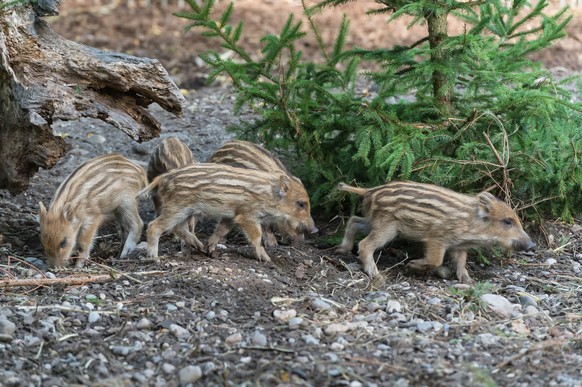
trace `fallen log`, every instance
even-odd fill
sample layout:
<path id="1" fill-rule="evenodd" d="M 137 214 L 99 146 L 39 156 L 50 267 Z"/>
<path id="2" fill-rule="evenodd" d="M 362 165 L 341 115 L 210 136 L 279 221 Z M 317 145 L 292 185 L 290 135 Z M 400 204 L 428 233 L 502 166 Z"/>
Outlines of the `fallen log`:
<path id="1" fill-rule="evenodd" d="M 14 194 L 24 191 L 28 186 L 30 177 L 41 168 L 51 168 L 65 154 L 69 147 L 64 139 L 54 134 L 51 126 L 55 120 L 75 120 L 81 117 L 99 118 L 120 130 L 139 143 L 160 135 L 160 123 L 146 110 L 147 106 L 154 102 L 175 115 L 182 116 L 185 98 L 157 59 L 141 58 L 119 53 L 103 51 L 67 40 L 56 34 L 41 17 L 57 14 L 58 0 L 38 0 L 32 4 L 28 2 L 9 5 L 8 0 L 0 0 L 0 189 L 7 189 Z"/>

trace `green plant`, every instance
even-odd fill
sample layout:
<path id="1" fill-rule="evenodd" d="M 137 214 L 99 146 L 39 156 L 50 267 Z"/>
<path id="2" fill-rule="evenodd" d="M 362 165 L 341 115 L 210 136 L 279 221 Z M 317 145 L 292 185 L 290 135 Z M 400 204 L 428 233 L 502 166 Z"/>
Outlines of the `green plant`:
<path id="1" fill-rule="evenodd" d="M 200 56 L 211 68 L 211 80 L 222 74 L 228 75 L 237 89 L 236 109 L 253 107 L 259 114 L 256 120 L 232 128 L 244 139 L 264 142 L 269 148 L 276 148 L 290 160 L 297 160 L 292 169 L 306 184 L 315 206 L 337 211 L 347 202 L 353 207 L 358 199 L 333 190 L 340 180 L 373 187 L 395 178 L 431 182 L 469 193 L 488 189 L 535 215 L 558 216 L 568 221 L 582 212 L 582 176 L 578 156 L 582 150 L 582 104 L 570 102 L 571 96 L 562 84 L 573 80 L 556 81 L 540 64 L 528 59 L 527 55 L 546 47 L 564 35 L 564 27 L 570 19 L 565 8 L 552 15 L 543 13 L 549 2 L 541 0 L 529 9 L 526 0 L 505 1 L 403 0 L 377 0 L 381 7 L 368 12 L 373 15 L 391 14 L 389 22 L 407 14 L 413 18 L 410 24 L 427 25 L 427 35 L 408 47 L 365 49 L 344 47 L 349 28 L 349 20 L 344 16 L 332 47 L 324 45 L 313 14 L 328 6 L 345 4 L 348 0 L 326 0 L 311 8 L 303 7 L 307 23 L 321 50 L 321 63 L 303 61 L 296 42 L 305 37 L 303 22 L 291 14 L 279 34 L 264 35 L 261 55 L 255 59 L 238 43 L 243 31 L 244 23 L 230 24 L 234 7 L 231 3 L 217 19 L 213 19 L 214 0 L 205 0 L 200 6 L 193 0 L 187 0 L 192 10 L 175 14 L 192 21 L 186 29 L 201 28 L 204 36 L 220 39 L 222 48 L 234 53 L 230 58 L 211 50 Z M 366 66 L 365 76 L 378 87 L 377 94 L 363 95 L 356 87 L 357 73 Z M 447 29 L 446 17 L 455 17 L 467 25 L 462 33 L 453 36 Z"/>

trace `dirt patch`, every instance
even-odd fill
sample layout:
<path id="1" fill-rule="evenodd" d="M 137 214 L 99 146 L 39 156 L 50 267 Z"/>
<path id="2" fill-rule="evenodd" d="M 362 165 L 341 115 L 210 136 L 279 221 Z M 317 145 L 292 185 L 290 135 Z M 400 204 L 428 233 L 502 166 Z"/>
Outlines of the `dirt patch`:
<path id="1" fill-rule="evenodd" d="M 580 277 L 582 273 L 582 239 L 580 226 L 551 223 L 526 225 L 540 246 L 535 253 L 514 255 L 484 251 L 482 256 L 471 255 L 469 272 L 478 284 L 470 289 L 454 280 L 406 271 L 404 263 L 422 253 L 406 243 L 394 244 L 379 252 L 378 265 L 383 276 L 374 282 L 361 272 L 355 254 L 335 254 L 329 238 L 343 231 L 342 218 L 315 218 L 320 232 L 300 248 L 283 245 L 268 250 L 273 264 L 258 263 L 240 232 L 230 233 L 218 258 L 212 259 L 200 253 L 186 258 L 179 253 L 181 243 L 166 235 L 159 246 L 165 258 L 159 262 L 148 261 L 139 250 L 127 260 L 115 259 L 120 243 L 113 224 L 102 228 L 92 255 L 93 263 L 83 270 L 48 271 L 44 265 L 37 222 L 38 202 L 48 203 L 64 178 L 84 160 L 111 151 L 145 162 L 158 140 L 136 145 L 119 131 L 97 120 L 84 119 L 74 122 L 57 122 L 53 128 L 70 142 L 73 149 L 52 169 L 35 175 L 28 191 L 15 197 L 0 191 L 0 282 L 10 279 L 61 279 L 61 285 L 1 288 L 0 300 L 0 385 L 174 385 L 359 386 L 541 385 L 578 386 L 582 378 Z M 161 59 L 188 91 L 184 118 L 175 118 L 154 105 L 150 109 L 162 124 L 163 136 L 176 136 L 189 145 L 197 159 L 204 160 L 231 136 L 224 128 L 246 117 L 232 116 L 233 92 L 227 84 L 196 88 L 204 78 L 204 70 L 196 65 L 196 54 L 207 46 L 192 33 L 184 37 L 177 19 L 156 7 L 150 9 L 104 10 L 64 9 L 61 18 L 53 22 L 63 35 L 88 44 Z M 282 22 L 295 3 L 238 1 L 256 27 L 255 36 Z M 154 217 L 152 204 L 144 200 L 140 212 L 146 223 Z M 386 39 L 372 34 L 376 28 L 360 29 L 359 39 Z M 202 223 L 197 234 L 205 241 L 214 225 Z M 82 276 L 91 276 L 82 284 L 72 284 Z M 575 62 L 559 63 L 563 68 Z"/>

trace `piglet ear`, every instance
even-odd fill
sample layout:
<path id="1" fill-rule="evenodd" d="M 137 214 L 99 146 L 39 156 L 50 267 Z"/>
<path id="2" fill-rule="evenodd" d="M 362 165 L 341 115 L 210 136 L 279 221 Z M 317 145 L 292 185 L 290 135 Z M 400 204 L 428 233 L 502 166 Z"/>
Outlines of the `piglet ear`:
<path id="1" fill-rule="evenodd" d="M 290 184 L 291 182 L 289 176 L 285 175 L 286 174 L 281 174 L 274 188 L 274 195 L 280 199 L 284 198 L 287 194 L 289 190 Z"/>
<path id="2" fill-rule="evenodd" d="M 73 223 L 76 219 L 73 209 L 71 207 L 70 203 L 68 203 L 64 205 L 61 215 L 65 221 Z"/>
<path id="3" fill-rule="evenodd" d="M 478 214 L 480 218 L 487 218 L 490 214 L 492 209 L 493 203 L 498 200 L 491 194 L 487 192 L 481 192 L 477 197 L 479 201 L 478 206 Z"/>
<path id="4" fill-rule="evenodd" d="M 37 219 L 40 222 L 45 216 L 46 218 L 47 213 L 47 209 L 46 208 L 42 202 L 39 202 L 39 215 Z"/>

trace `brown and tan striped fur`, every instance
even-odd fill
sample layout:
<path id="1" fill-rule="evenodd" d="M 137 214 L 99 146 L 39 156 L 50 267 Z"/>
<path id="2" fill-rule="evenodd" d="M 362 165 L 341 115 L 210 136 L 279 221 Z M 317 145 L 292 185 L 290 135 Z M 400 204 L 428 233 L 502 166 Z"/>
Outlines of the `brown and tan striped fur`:
<path id="1" fill-rule="evenodd" d="M 352 216 L 348 222 L 343 241 L 338 248 L 338 252 L 347 252 L 352 249 L 356 233 L 361 232 L 369 234 L 359 244 L 359 257 L 367 274 L 373 277 L 379 273 L 373 258 L 374 252 L 399 235 L 406 239 L 423 242 L 425 246 L 425 258 L 410 261 L 409 266 L 415 269 L 432 269 L 442 265 L 445 252 L 449 252 L 457 267 L 456 273 L 459 280 L 465 283 L 473 283 L 466 269 L 467 249 L 497 243 L 508 249 L 519 250 L 529 250 L 536 246 L 524 231 L 516 214 L 507 204 L 488 193 L 484 192 L 475 196 L 463 194 L 438 186 L 407 181 L 394 181 L 382 186 L 368 189 L 352 187 L 341 182 L 337 189 L 348 191 L 363 196 L 363 217 Z"/>
<path id="2" fill-rule="evenodd" d="M 172 137 L 162 139 L 152 152 L 148 161 L 147 172 L 147 177 L 150 182 L 159 175 L 171 170 L 179 168 L 197 162 L 187 145 L 178 139 L 173 137 Z"/>
<path id="3" fill-rule="evenodd" d="M 158 217 L 149 224 L 147 233 L 148 247 L 148 256 L 154 258 L 158 256 L 158 244 L 160 236 L 165 232 L 172 231 L 190 245 L 203 251 L 203 245 L 187 226 L 187 221 L 190 216 L 213 218 L 220 221 L 215 232 L 210 238 L 207 245 L 207 252 L 213 256 L 218 242 L 225 237 L 235 224 L 239 225 L 255 249 L 256 255 L 259 260 L 271 261 L 261 244 L 262 233 L 260 223 L 264 221 L 284 222 L 299 233 L 317 231 L 310 214 L 309 198 L 302 185 L 284 173 L 273 173 L 233 167 L 224 164 L 200 163 L 174 170 L 159 176 L 139 194 L 156 196 L 161 204 Z"/>
<path id="4" fill-rule="evenodd" d="M 143 223 L 138 213 L 136 193 L 145 187 L 147 181 L 144 169 L 119 154 L 108 154 L 88 160 L 71 173 L 57 190 L 47 210 L 43 203 L 39 203 L 40 210 L 39 214 L 41 238 L 49 267 L 59 267 L 68 262 L 76 245 L 80 255 L 76 265 L 81 266 L 84 260 L 88 260 L 94 237 L 99 227 L 107 220 L 114 218 L 120 223 L 122 237 L 125 241 L 120 256 L 124 257 L 139 241 L 143 227 Z"/>
<path id="5" fill-rule="evenodd" d="M 270 152 L 257 144 L 240 140 L 233 140 L 226 143 L 222 146 L 210 157 L 209 162 L 225 164 L 237 167 L 275 173 L 286 173 L 290 178 L 295 179 L 300 183 L 300 180 L 293 176 L 282 162 Z M 266 247 L 278 246 L 278 243 L 273 230 L 273 226 L 278 229 L 283 236 L 287 236 L 293 245 L 298 245 L 304 243 L 304 234 L 295 232 L 295 230 L 287 228 L 285 223 L 277 224 L 271 224 L 264 222 L 262 223 L 263 233 L 263 241 Z"/>

